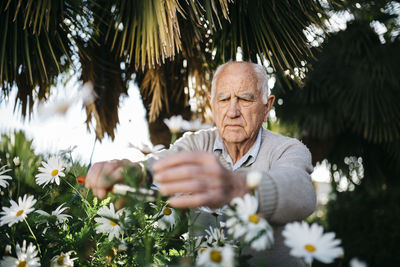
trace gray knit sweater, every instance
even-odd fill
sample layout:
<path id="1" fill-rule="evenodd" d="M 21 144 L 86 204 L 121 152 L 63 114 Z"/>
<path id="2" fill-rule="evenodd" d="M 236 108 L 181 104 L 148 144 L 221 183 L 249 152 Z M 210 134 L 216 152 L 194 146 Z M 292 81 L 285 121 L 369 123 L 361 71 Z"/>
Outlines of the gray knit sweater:
<path id="1" fill-rule="evenodd" d="M 304 266 L 303 262 L 290 256 L 288 248 L 284 244 L 281 232 L 285 224 L 289 222 L 306 219 L 315 209 L 316 203 L 316 198 L 310 175 L 313 169 L 311 162 L 311 155 L 306 146 L 296 139 L 283 136 L 263 129 L 262 132 L 262 138 L 260 150 L 254 163 L 246 167 L 241 167 L 235 171 L 247 171 L 254 170 L 264 173 L 259 188 L 260 214 L 271 224 L 274 229 L 274 234 L 275 242 L 272 248 L 262 252 L 248 251 L 253 257 L 250 263 L 255 266 Z M 187 133 L 181 138 L 175 142 L 173 149 L 195 151 L 204 151 L 213 152 L 213 148 L 217 133 L 216 128 L 206 130 L 202 130 L 195 133 Z M 211 216 L 207 214 L 201 214 L 200 219 L 201 223 L 208 227 L 208 224 L 212 225 L 215 219 Z M 222 165 L 229 169 L 231 168 L 221 154 L 219 158 Z"/>

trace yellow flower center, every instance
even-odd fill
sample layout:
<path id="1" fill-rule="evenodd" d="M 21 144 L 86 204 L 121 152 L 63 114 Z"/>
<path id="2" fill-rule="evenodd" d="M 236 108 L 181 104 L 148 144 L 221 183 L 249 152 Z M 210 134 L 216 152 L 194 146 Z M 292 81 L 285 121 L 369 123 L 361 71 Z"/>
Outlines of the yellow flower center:
<path id="1" fill-rule="evenodd" d="M 24 210 L 19 210 L 16 214 L 17 217 L 21 216 L 23 214 Z"/>
<path id="2" fill-rule="evenodd" d="M 257 214 L 253 214 L 249 216 L 249 221 L 255 224 L 258 224 L 259 220 L 259 216 Z"/>
<path id="3" fill-rule="evenodd" d="M 20 261 L 17 266 L 18 267 L 26 267 L 27 266 L 27 262 L 24 260 L 22 261 Z"/>
<path id="4" fill-rule="evenodd" d="M 206 250 L 206 248 L 202 248 L 198 251 L 201 253 L 204 253 Z"/>
<path id="5" fill-rule="evenodd" d="M 54 169 L 51 173 L 51 174 L 53 177 L 57 175 L 59 171 L 56 169 Z"/>
<path id="6" fill-rule="evenodd" d="M 210 254 L 210 258 L 213 262 L 220 263 L 222 259 L 222 257 L 221 252 L 214 250 L 212 250 Z"/>
<path id="7" fill-rule="evenodd" d="M 163 214 L 169 216 L 167 215 L 171 215 L 172 211 L 170 208 L 166 208 L 163 210 Z"/>
<path id="8" fill-rule="evenodd" d="M 310 244 L 306 244 L 304 247 L 306 251 L 307 251 L 311 253 L 312 253 L 316 251 L 316 247 Z"/>
<path id="9" fill-rule="evenodd" d="M 65 255 L 62 255 L 58 258 L 57 262 L 59 265 L 63 265 L 64 261 Z"/>
<path id="10" fill-rule="evenodd" d="M 115 226 L 118 224 L 113 221 L 111 219 L 109 223 L 111 224 L 109 225 Z"/>

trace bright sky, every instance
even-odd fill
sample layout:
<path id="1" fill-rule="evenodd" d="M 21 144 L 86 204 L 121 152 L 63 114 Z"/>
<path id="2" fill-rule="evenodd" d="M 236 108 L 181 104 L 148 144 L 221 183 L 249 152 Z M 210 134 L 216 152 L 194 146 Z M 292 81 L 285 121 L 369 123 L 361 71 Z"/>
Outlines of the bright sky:
<path id="1" fill-rule="evenodd" d="M 15 95 L 16 91 L 12 93 L 8 102 L 4 101 L 0 103 L 0 133 L 8 133 L 16 129 L 23 129 L 28 137 L 33 139 L 33 145 L 36 152 L 55 153 L 62 149 L 66 149 L 75 145 L 77 146 L 73 153 L 75 160 L 79 159 L 88 164 L 95 139 L 94 132 L 89 133 L 86 128 L 85 120 L 86 115 L 81 102 L 75 104 L 69 109 L 65 115 L 46 116 L 46 110 L 51 113 L 49 110 L 54 103 L 77 94 L 80 85 L 75 81 L 71 81 L 63 88 L 59 87 L 55 88 L 56 94 L 45 104 L 43 112 L 34 112 L 30 122 L 27 118 L 25 121 L 21 118 L 20 112 L 13 113 Z M 143 106 L 137 86 L 131 82 L 128 89 L 129 96 L 121 99 L 119 114 L 120 123 L 116 131 L 116 136 L 114 142 L 109 138 L 105 137 L 101 143 L 97 141 L 95 147 L 93 157 L 93 162 L 105 160 L 128 158 L 132 160 L 138 160 L 142 158 L 142 154 L 133 148 L 128 147 L 129 142 L 136 145 L 143 143 L 149 144 L 149 136 L 147 124 L 145 117 L 145 110 Z"/>

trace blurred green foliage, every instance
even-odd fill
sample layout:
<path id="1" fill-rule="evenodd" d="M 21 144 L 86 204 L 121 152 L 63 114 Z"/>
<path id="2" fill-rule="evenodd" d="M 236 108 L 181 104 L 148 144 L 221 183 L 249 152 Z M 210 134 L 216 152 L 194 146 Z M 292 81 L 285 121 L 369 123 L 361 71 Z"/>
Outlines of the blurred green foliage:
<path id="1" fill-rule="evenodd" d="M 276 114 L 283 125 L 293 125 L 301 139 L 311 149 L 314 163 L 327 158 L 331 174 L 332 191 L 323 217 L 314 216 L 310 220 L 319 222 L 326 226 L 326 230 L 335 232 L 342 241 L 345 253 L 343 260 L 336 261 L 332 266 L 347 266 L 351 259 L 357 257 L 371 266 L 400 266 L 400 259 L 397 252 L 400 235 L 400 211 L 398 205 L 400 201 L 400 104 L 400 70 L 398 66 L 400 59 L 399 15 L 400 7 L 398 1 L 338 1 L 337 4 L 329 7 L 328 13 L 340 15 L 346 11 L 353 15 L 353 19 L 348 22 L 346 29 L 329 34 L 319 48 L 314 50 L 316 56 L 315 60 L 307 62 L 297 71 L 303 82 L 303 86 L 299 86 L 294 82 L 287 84 L 287 80 L 281 78 L 283 73 L 276 74 L 277 82 L 273 92 L 277 96 Z M 386 31 L 377 34 L 376 29 L 377 25 Z M 317 262 L 312 266 L 323 266 Z"/>

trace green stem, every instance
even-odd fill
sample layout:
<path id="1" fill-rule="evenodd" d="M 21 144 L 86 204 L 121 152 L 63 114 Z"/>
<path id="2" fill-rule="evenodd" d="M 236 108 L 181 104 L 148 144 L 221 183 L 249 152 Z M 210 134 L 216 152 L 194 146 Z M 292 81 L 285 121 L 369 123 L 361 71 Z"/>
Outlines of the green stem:
<path id="1" fill-rule="evenodd" d="M 216 224 L 216 228 L 220 228 L 220 224 L 218 219 L 218 215 L 217 214 L 213 215 L 215 214 L 212 215 L 215 217 Z"/>
<path id="2" fill-rule="evenodd" d="M 81 196 L 79 189 L 78 191 L 72 184 L 70 184 L 66 179 L 62 179 L 78 194 L 83 200 L 82 194 Z"/>
<path id="3" fill-rule="evenodd" d="M 15 248 L 16 243 L 15 245 L 15 239 L 14 238 L 15 234 L 15 230 L 16 230 L 15 226 L 13 226 L 12 225 L 11 230 L 12 235 L 10 236 L 11 240 L 12 243 Z"/>
<path id="4" fill-rule="evenodd" d="M 175 144 L 173 143 L 176 141 L 177 137 L 177 133 L 173 132 L 175 133 L 172 133 L 171 142 L 171 144 Z"/>
<path id="5" fill-rule="evenodd" d="M 189 255 L 194 255 L 195 249 L 195 240 L 193 237 L 194 225 L 196 221 L 200 214 L 200 213 L 195 214 L 194 218 L 192 217 L 193 213 L 189 211 L 188 214 L 188 229 L 189 247 L 189 252 L 188 250 Z"/>
<path id="6" fill-rule="evenodd" d="M 18 179 L 17 190 L 17 200 L 20 195 L 20 183 L 21 183 L 20 179 L 20 175 L 18 175 Z"/>
<path id="7" fill-rule="evenodd" d="M 145 263 L 149 265 L 151 265 L 152 261 L 152 257 L 151 240 L 146 236 L 145 236 L 143 241 L 145 246 Z"/>
<path id="8" fill-rule="evenodd" d="M 37 239 L 30 226 L 26 219 L 24 219 L 25 222 L 29 230 L 33 237 L 36 242 L 38 249 L 38 251 L 42 259 L 42 255 L 38 240 Z"/>
<path id="9" fill-rule="evenodd" d="M 79 190 L 78 190 L 71 184 L 65 179 L 63 178 L 60 179 L 64 180 L 76 193 L 77 194 L 78 194 L 82 201 L 86 206 L 86 207 L 90 207 L 90 205 L 87 201 L 81 194 Z M 88 216 L 88 213 L 85 208 L 86 215 L 87 214 Z"/>
<path id="10" fill-rule="evenodd" d="M 70 151 L 69 154 L 71 162 L 71 166 L 73 167 L 72 170 L 71 170 L 74 176 L 77 177 L 76 172 L 76 166 L 74 166 L 74 163 L 72 155 L 72 151 Z"/>
<path id="11" fill-rule="evenodd" d="M 250 195 L 253 196 L 255 196 L 255 189 L 250 189 L 249 192 L 250 190 Z"/>
<path id="12" fill-rule="evenodd" d="M 42 199 L 44 199 L 54 190 L 47 190 L 44 192 L 46 193 L 38 197 L 38 199 L 37 199 L 39 203 Z"/>

